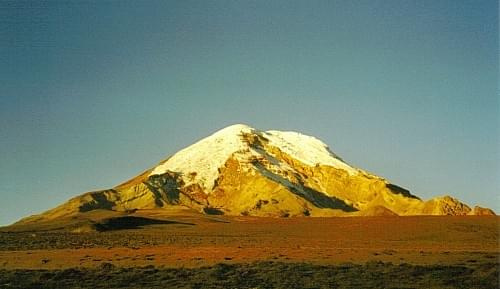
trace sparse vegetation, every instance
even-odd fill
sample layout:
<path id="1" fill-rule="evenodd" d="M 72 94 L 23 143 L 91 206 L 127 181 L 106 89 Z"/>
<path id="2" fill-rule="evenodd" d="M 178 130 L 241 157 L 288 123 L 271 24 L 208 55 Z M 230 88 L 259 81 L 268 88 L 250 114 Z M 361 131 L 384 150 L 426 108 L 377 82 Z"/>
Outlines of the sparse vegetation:
<path id="1" fill-rule="evenodd" d="M 323 266 L 301 263 L 260 262 L 249 264 L 227 264 L 223 263 L 212 266 L 191 269 L 181 268 L 157 268 L 153 266 L 148 266 L 132 268 L 124 268 L 116 267 L 110 263 L 104 263 L 100 266 L 92 269 L 80 268 L 71 268 L 63 270 L 0 270 L 0 288 L 264 288 L 268 289 L 275 288 L 416 288 L 497 288 L 499 272 L 498 264 L 490 263 L 475 267 L 434 265 L 430 266 L 422 266 L 405 264 L 397 265 L 390 263 L 372 262 L 361 265 L 348 263 L 335 266 Z"/>

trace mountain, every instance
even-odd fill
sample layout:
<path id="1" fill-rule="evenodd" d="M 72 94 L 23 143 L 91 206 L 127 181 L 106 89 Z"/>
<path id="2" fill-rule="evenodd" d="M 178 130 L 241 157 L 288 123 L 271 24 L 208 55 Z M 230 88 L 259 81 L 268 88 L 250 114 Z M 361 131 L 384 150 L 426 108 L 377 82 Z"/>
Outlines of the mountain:
<path id="1" fill-rule="evenodd" d="M 445 215 L 494 214 L 491 210 L 478 207 L 472 208 L 449 196 L 439 197 L 424 201 L 407 190 L 382 178 L 350 165 L 337 155 L 329 150 L 328 146 L 316 138 L 295 132 L 272 131 L 261 131 L 245 125 L 237 124 L 225 128 L 178 152 L 147 171 L 111 189 L 86 193 L 44 213 L 23 219 L 19 224 L 27 224 L 84 214 L 91 211 L 102 210 L 121 212 L 134 212 L 138 210 L 165 209 L 176 207 L 188 208 L 206 214 L 241 216 L 268 216 L 272 217 L 317 216 L 429 215 Z"/>

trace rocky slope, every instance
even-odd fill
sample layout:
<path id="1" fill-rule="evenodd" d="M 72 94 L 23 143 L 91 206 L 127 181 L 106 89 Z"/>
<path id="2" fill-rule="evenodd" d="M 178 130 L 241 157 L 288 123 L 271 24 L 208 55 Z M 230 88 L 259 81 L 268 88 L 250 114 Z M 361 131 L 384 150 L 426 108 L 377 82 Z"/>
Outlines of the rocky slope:
<path id="1" fill-rule="evenodd" d="M 379 177 L 352 166 L 330 151 L 324 143 L 313 137 L 294 132 L 270 131 L 260 131 L 245 125 L 233 125 L 217 132 L 180 151 L 161 163 L 138 176 L 111 189 L 86 193 L 42 214 L 22 219 L 20 223 L 29 223 L 65 217 L 100 209 L 126 212 L 135 210 L 164 208 L 172 206 L 183 206 L 208 214 L 264 216 L 349 216 L 396 215 L 445 215 L 494 214 L 491 210 L 478 207 L 473 209 L 454 198 L 447 196 L 424 201 L 413 195 L 407 190 Z"/>

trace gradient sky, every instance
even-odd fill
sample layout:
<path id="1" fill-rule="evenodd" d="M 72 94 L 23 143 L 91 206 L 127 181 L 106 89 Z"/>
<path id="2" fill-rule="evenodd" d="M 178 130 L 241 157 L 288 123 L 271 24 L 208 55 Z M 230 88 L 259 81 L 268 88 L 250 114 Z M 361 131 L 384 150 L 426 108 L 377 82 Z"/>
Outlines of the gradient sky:
<path id="1" fill-rule="evenodd" d="M 151 166 L 180 149 L 230 124 L 245 123 L 260 129 L 295 130 L 320 138 L 349 163 L 384 177 L 425 199 L 449 193 L 471 205 L 478 204 L 500 211 L 498 55 L 498 1 L 401 1 L 197 1 L 0 1 L 0 224 L 8 224 L 24 216 L 46 210 L 84 192 L 111 187 Z"/>

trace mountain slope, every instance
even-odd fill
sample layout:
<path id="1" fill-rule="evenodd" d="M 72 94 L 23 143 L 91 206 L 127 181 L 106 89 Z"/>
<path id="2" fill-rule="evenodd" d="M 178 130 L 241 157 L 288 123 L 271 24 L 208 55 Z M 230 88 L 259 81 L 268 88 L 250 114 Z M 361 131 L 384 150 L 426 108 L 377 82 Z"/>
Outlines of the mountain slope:
<path id="1" fill-rule="evenodd" d="M 86 193 L 42 214 L 23 219 L 19 223 L 29 223 L 65 217 L 100 209 L 124 212 L 138 210 L 164 208 L 172 206 L 182 206 L 209 214 L 268 216 L 335 216 L 398 215 L 448 215 L 491 214 L 491 210 L 476 207 L 473 211 L 468 206 L 449 196 L 424 201 L 413 195 L 407 190 L 391 183 L 384 179 L 352 166 L 330 151 L 326 144 L 313 137 L 294 132 L 262 131 L 240 124 L 227 127 L 180 151 L 161 163 L 138 176 L 111 189 Z"/>

